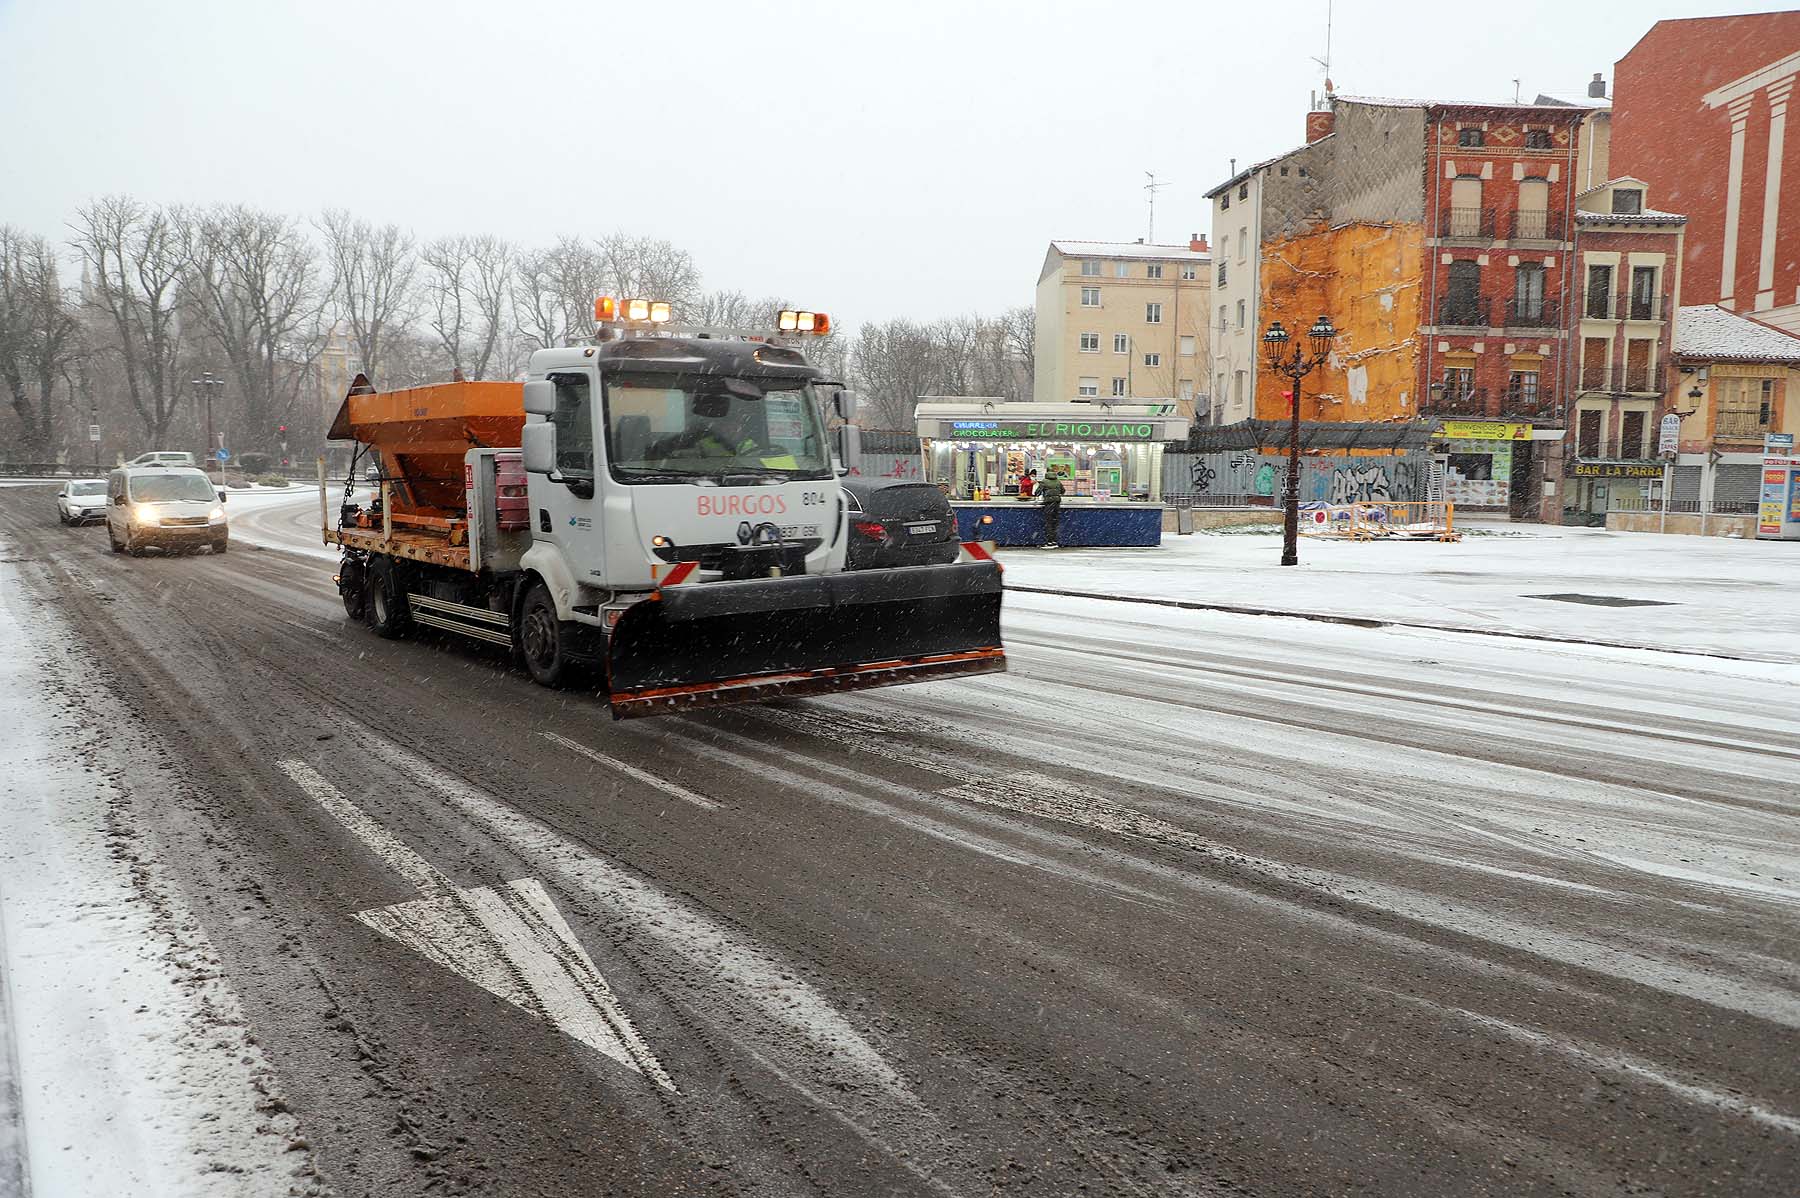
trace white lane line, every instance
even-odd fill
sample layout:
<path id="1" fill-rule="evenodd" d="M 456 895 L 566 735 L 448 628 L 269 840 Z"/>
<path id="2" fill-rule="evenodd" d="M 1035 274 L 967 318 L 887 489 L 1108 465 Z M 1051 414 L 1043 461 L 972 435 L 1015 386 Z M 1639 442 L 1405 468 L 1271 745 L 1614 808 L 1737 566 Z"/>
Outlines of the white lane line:
<path id="1" fill-rule="evenodd" d="M 1719 1090 L 1674 1078 L 1638 1060 L 1558 1039 L 1545 1033 L 1457 1007 L 1437 1003 L 1421 998 L 1384 991 L 1404 1001 L 1448 1013 L 1496 1034 L 1567 1057 L 1590 1069 L 1598 1069 L 1647 1081 L 1689 1101 L 1729 1114 L 1741 1116 L 1792 1135 L 1800 1136 L 1800 1119 Z"/>
<path id="2" fill-rule="evenodd" d="M 544 731 L 539 734 L 550 741 L 611 769 L 618 771 L 676 798 L 708 810 L 718 810 L 721 804 L 653 774 L 592 749 L 572 739 L 553 732 Z"/>
<path id="3" fill-rule="evenodd" d="M 308 763 L 289 759 L 278 764 L 295 783 L 386 864 L 425 896 L 419 899 L 356 913 L 353 918 L 501 999 L 550 1023 L 568 1036 L 674 1092 L 675 1086 L 540 883 L 532 879 L 515 880 L 499 888 L 457 888 L 447 877 L 367 815 Z"/>

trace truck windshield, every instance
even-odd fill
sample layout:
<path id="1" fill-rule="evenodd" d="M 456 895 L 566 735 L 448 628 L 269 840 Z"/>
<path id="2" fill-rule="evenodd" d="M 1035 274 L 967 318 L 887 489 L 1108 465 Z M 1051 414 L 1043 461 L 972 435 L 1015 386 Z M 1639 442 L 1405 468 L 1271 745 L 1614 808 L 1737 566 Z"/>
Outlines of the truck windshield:
<path id="1" fill-rule="evenodd" d="M 622 481 L 669 482 L 746 473 L 798 478 L 831 478 L 831 467 L 819 407 L 809 382 L 644 374 L 608 376 L 605 381 L 609 458 L 612 475 Z"/>

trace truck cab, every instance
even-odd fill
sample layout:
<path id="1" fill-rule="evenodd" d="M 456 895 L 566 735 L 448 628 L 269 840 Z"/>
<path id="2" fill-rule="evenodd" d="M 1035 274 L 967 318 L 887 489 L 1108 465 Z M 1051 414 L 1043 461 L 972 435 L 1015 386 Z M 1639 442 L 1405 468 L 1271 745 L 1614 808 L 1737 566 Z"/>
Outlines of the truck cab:
<path id="1" fill-rule="evenodd" d="M 705 336 L 604 340 L 595 346 L 542 350 L 533 355 L 524 395 L 523 457 L 528 479 L 533 543 L 523 564 L 556 582 L 559 617 L 600 621 L 604 607 L 642 597 L 681 563 L 692 563 L 695 582 L 834 573 L 845 566 L 848 511 L 816 387 L 821 374 L 795 348 Z"/>

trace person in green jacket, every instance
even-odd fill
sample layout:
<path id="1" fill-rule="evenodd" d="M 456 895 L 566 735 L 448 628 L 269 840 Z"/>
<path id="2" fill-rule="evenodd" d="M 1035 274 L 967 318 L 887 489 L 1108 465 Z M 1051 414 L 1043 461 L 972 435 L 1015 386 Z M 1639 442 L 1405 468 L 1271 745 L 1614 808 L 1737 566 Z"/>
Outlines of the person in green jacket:
<path id="1" fill-rule="evenodd" d="M 1043 513 L 1044 548 L 1058 548 L 1058 543 L 1061 505 L 1065 488 L 1060 478 L 1048 474 L 1036 488 Z"/>

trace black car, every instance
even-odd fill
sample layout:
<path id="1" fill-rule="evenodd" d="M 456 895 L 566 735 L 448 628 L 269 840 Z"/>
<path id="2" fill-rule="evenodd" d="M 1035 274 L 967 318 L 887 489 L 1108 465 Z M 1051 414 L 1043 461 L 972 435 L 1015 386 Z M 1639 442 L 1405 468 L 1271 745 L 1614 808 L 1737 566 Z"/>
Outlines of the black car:
<path id="1" fill-rule="evenodd" d="M 848 570 L 952 563 L 960 554 L 960 542 L 956 522 L 947 499 L 935 485 L 923 482 L 855 477 L 841 479 L 850 507 L 850 533 L 847 566 Z"/>

